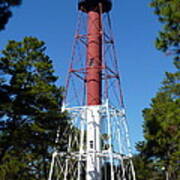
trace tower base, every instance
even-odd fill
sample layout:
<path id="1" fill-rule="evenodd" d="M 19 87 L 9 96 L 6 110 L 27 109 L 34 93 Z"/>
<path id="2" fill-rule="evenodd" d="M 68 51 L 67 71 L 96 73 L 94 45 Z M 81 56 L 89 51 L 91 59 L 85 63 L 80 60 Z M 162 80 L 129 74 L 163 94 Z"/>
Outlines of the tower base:
<path id="1" fill-rule="evenodd" d="M 49 180 L 135 180 L 135 174 L 133 164 L 131 158 L 131 153 L 129 141 L 128 136 L 128 131 L 125 117 L 125 113 L 123 109 L 119 110 L 114 107 L 110 106 L 108 102 L 94 107 L 90 106 L 72 107 L 73 108 L 67 107 L 63 109 L 69 111 L 70 115 L 73 120 L 71 128 L 72 128 L 72 134 L 69 134 L 68 144 L 67 151 L 61 152 L 57 149 L 53 154 L 50 172 L 49 175 Z M 94 149 L 90 151 L 87 131 L 88 127 L 89 112 L 91 112 L 91 122 L 96 122 L 97 114 L 100 120 L 99 123 L 99 130 L 97 130 L 93 133 L 95 134 L 99 133 L 99 140 L 100 148 Z M 90 172 L 90 165 L 91 167 L 90 159 L 93 159 L 93 163 L 95 163 L 94 168 Z M 98 136 L 94 137 L 97 138 Z"/>
<path id="2" fill-rule="evenodd" d="M 87 164 L 87 158 L 88 154 L 81 154 L 78 152 L 71 153 L 63 152 L 57 152 L 57 151 L 53 153 L 53 157 L 51 166 L 51 170 L 50 175 L 48 180 L 87 180 L 86 168 Z M 100 160 L 101 168 L 101 172 L 100 170 L 101 176 L 100 180 L 134 180 L 133 176 L 131 160 L 130 157 L 129 157 L 115 153 L 109 154 L 108 152 L 104 151 L 105 152 L 98 153 L 96 154 L 98 159 Z M 97 178 L 92 173 L 91 178 L 92 180 L 96 180 Z M 113 164 L 112 166 L 111 162 L 113 158 Z"/>

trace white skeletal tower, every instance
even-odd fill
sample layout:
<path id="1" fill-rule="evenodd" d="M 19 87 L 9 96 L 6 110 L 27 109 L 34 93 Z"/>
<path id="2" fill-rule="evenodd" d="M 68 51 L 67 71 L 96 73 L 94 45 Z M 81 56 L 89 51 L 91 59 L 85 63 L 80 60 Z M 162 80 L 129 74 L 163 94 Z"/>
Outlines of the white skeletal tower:
<path id="1" fill-rule="evenodd" d="M 66 86 L 66 91 L 64 99 L 63 111 L 67 111 L 70 119 L 69 126 L 65 127 L 60 126 L 57 135 L 56 142 L 63 141 L 67 142 L 67 147 L 58 147 L 54 152 L 52 158 L 51 167 L 49 175 L 49 180 L 135 180 L 135 174 L 132 159 L 126 116 L 121 88 L 120 78 L 118 64 L 115 51 L 114 39 L 112 35 L 110 16 L 109 13 L 112 7 L 112 0 L 80 0 L 78 4 L 79 13 L 77 27 L 73 44 L 72 57 L 70 63 Z"/>

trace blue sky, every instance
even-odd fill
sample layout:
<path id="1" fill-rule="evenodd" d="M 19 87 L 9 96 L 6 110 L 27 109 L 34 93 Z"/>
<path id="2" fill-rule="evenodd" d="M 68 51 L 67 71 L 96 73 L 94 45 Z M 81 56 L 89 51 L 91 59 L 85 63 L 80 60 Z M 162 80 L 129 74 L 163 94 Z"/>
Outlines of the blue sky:
<path id="1" fill-rule="evenodd" d="M 165 71 L 173 71 L 174 69 L 171 62 L 171 58 L 156 50 L 154 46 L 154 41 L 161 26 L 149 5 L 150 0 L 149 1 L 141 0 L 136 1 L 128 0 L 113 0 L 113 8 L 111 14 L 116 45 L 122 79 L 122 84 L 124 93 L 131 138 L 133 145 L 138 141 L 143 139 L 142 132 L 142 124 L 143 120 L 142 115 L 142 109 L 149 106 L 150 100 L 155 94 L 160 86 L 160 83 L 163 79 Z M 77 0 L 55 0 L 51 1 L 47 0 L 24 0 L 22 6 L 13 9 L 14 15 L 6 27 L 5 31 L 0 32 L 0 51 L 6 45 L 8 40 L 22 40 L 24 36 L 33 36 L 37 37 L 45 42 L 47 47 L 47 53 L 53 60 L 56 73 L 60 78 L 58 82 L 59 85 L 64 85 L 66 74 L 68 67 L 68 62 L 71 56 L 71 50 L 77 17 Z"/>

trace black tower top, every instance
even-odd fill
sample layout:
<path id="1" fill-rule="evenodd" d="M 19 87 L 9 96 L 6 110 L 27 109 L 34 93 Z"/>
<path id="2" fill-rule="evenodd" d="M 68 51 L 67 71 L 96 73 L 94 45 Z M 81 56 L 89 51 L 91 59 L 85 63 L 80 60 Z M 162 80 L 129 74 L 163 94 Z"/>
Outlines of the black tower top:
<path id="1" fill-rule="evenodd" d="M 111 10 L 112 6 L 112 1 L 110 0 L 79 0 L 78 5 L 78 9 L 84 12 L 89 12 L 87 11 L 93 10 L 98 7 L 98 4 L 101 3 L 102 7 L 102 11 L 105 12 L 109 12 Z"/>

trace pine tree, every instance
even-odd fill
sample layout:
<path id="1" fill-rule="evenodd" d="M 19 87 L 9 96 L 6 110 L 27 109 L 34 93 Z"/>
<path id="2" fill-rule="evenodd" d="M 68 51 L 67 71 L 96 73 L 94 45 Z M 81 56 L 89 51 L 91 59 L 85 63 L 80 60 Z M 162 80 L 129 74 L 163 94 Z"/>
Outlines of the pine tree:
<path id="1" fill-rule="evenodd" d="M 154 9 L 155 14 L 158 16 L 159 20 L 163 25 L 163 27 L 158 36 L 156 40 L 156 45 L 157 49 L 158 49 L 166 53 L 166 54 L 175 55 L 175 57 L 179 59 L 178 57 L 180 52 L 180 45 L 179 47 L 180 38 L 179 34 L 180 30 L 180 1 L 178 0 L 152 0 L 151 7 L 155 8 Z"/>
<path id="2" fill-rule="evenodd" d="M 0 0 L 0 31 L 4 29 L 5 29 L 5 25 L 7 24 L 9 20 L 12 16 L 11 6 L 12 7 L 19 6 L 22 2 L 22 0 Z"/>
<path id="3" fill-rule="evenodd" d="M 0 84 L 0 145 L 0 180 L 35 180 L 33 179 L 43 180 L 47 179 L 51 154 L 55 146 L 55 139 L 58 126 L 60 130 L 60 138 L 59 147 L 62 149 L 66 149 L 66 135 L 63 134 L 64 129 L 69 127 L 70 121 L 66 113 L 61 113 L 62 97 L 63 88 L 55 86 L 57 78 L 54 73 L 52 61 L 45 53 L 46 48 L 44 42 L 32 37 L 25 37 L 22 42 L 10 41 L 6 47 L 2 52 L 2 56 L 0 59 L 0 71 L 2 72 Z"/>
<path id="4" fill-rule="evenodd" d="M 140 152 L 141 156 L 152 163 L 151 174 L 154 171 L 160 175 L 159 179 L 177 180 L 180 179 L 180 169 L 179 165 L 180 149 L 180 133 L 179 129 L 180 125 L 180 73 L 180 63 L 179 58 L 180 48 L 179 44 L 180 40 L 179 36 L 180 28 L 179 22 L 180 18 L 180 2 L 177 0 L 153 0 L 151 5 L 155 10 L 155 14 L 157 14 L 159 18 L 161 23 L 162 21 L 163 27 L 159 34 L 156 41 L 156 45 L 157 49 L 174 56 L 173 62 L 176 68 L 176 72 L 172 73 L 166 71 L 166 76 L 163 82 L 161 87 L 154 98 L 152 98 L 151 102 L 150 107 L 143 110 L 144 124 L 143 128 L 144 130 L 144 136 L 145 140 L 138 143 L 137 148 Z M 155 174 L 154 178 L 158 176 Z"/>

